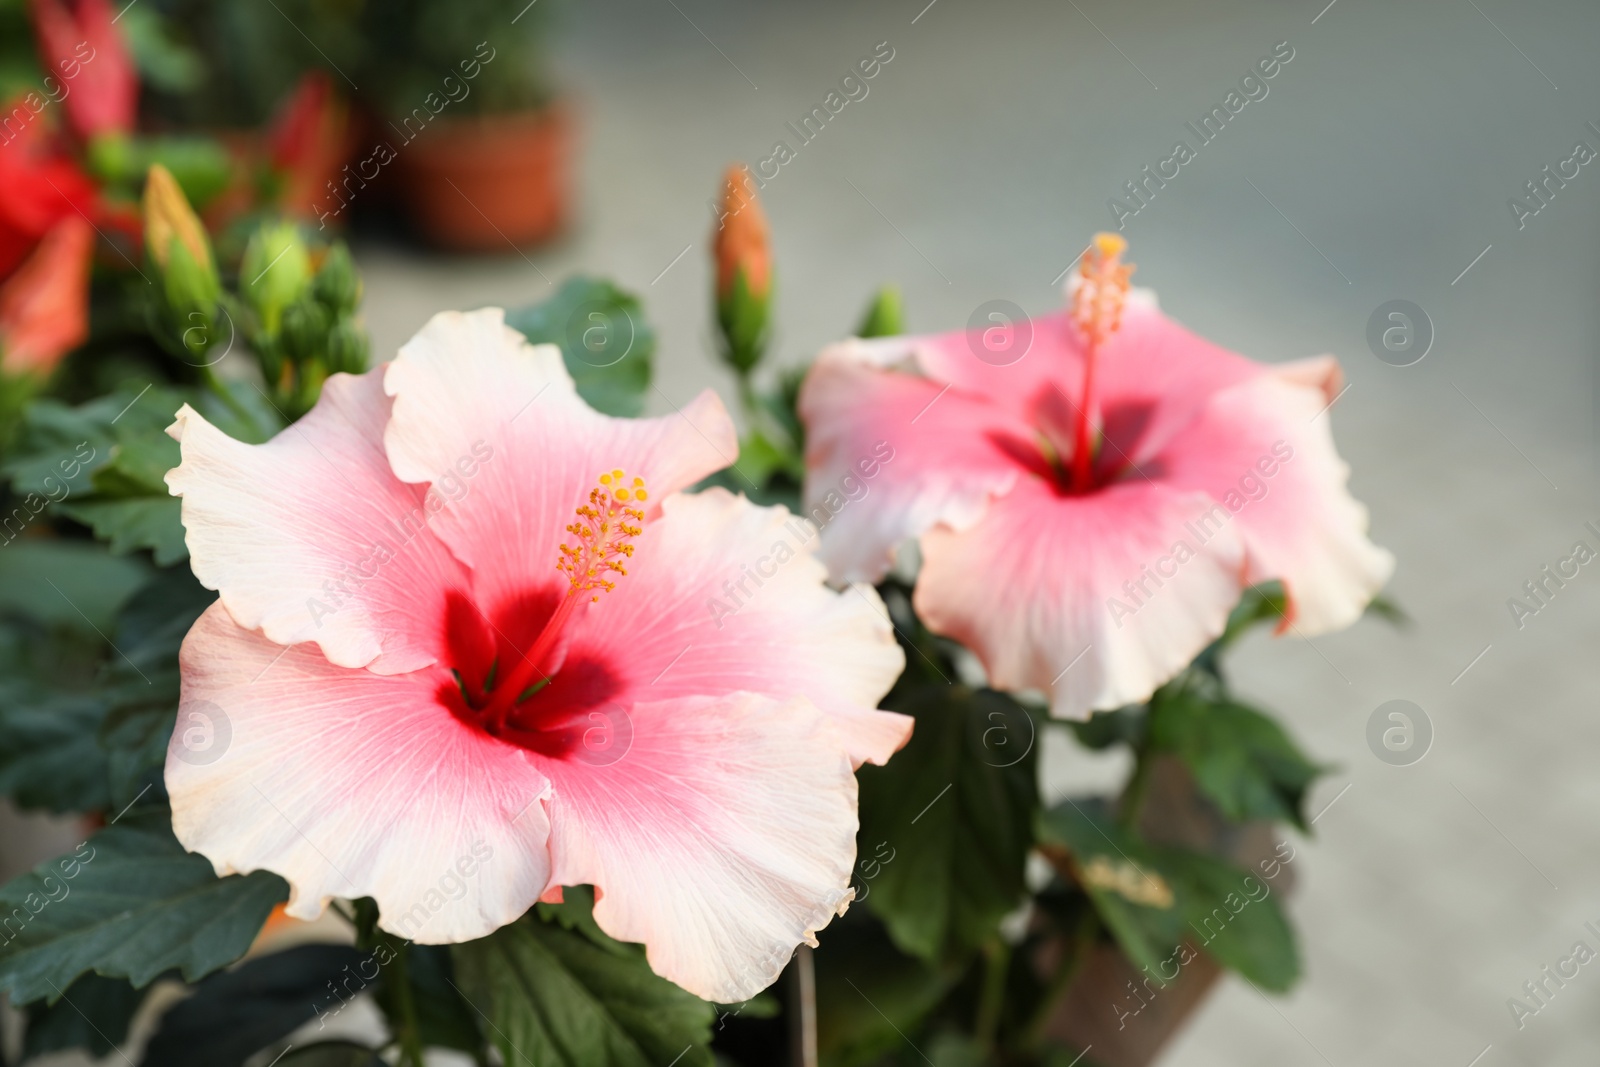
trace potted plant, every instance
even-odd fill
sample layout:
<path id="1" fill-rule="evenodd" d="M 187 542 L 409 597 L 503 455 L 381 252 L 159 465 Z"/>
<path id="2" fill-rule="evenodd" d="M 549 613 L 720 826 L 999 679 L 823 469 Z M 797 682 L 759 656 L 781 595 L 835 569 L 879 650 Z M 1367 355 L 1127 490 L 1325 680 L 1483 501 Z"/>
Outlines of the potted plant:
<path id="1" fill-rule="evenodd" d="M 376 90 L 378 144 L 351 169 L 368 182 L 392 161 L 400 177 L 400 198 L 412 223 L 429 241 L 456 250 L 479 251 L 540 242 L 555 234 L 566 220 L 572 119 L 550 85 L 542 55 L 545 6 L 518 0 L 468 0 L 444 4 L 435 0 L 405 0 L 397 5 L 370 5 L 363 15 L 367 70 L 358 77 Z"/>

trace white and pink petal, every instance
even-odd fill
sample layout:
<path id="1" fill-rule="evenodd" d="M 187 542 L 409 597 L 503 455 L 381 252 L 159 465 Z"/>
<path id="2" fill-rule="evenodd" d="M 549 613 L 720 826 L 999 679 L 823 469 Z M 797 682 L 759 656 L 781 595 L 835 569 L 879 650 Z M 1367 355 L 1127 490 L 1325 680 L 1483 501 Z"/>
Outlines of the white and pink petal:
<path id="1" fill-rule="evenodd" d="M 1246 582 L 1283 581 L 1289 608 L 1280 627 L 1309 637 L 1353 624 L 1393 572 L 1394 557 L 1368 539 L 1368 511 L 1348 492 L 1349 467 L 1336 453 L 1327 408 L 1337 384 L 1337 366 L 1331 359 L 1301 362 L 1216 394 L 1195 422 L 1170 440 L 1158 460 L 1165 478 L 1178 486 L 1203 490 L 1227 507 L 1246 553 Z"/>
<path id="2" fill-rule="evenodd" d="M 421 943 L 451 943 L 482 937 L 525 913 L 549 881 L 549 783 L 526 751 L 495 741 L 454 717 L 440 700 L 440 689 L 455 684 L 442 667 L 393 676 L 332 665 L 310 642 L 286 648 L 238 625 L 219 601 L 202 615 L 181 647 L 182 697 L 165 770 L 175 834 L 187 849 L 205 854 L 220 875 L 270 869 L 290 882 L 289 915 L 303 919 L 317 918 L 331 898 L 374 898 L 385 930 Z"/>
<path id="3" fill-rule="evenodd" d="M 814 526 L 781 508 L 761 507 L 718 487 L 694 495 L 678 494 L 663 502 L 660 518 L 646 526 L 626 576 L 576 621 L 573 649 L 615 665 L 623 677 L 616 699 L 624 704 L 753 691 L 782 701 L 801 694 L 835 721 L 855 762 L 883 763 L 910 737 L 911 719 L 875 709 L 905 665 L 878 593 L 864 585 L 837 591 L 827 588 Z"/>
<path id="4" fill-rule="evenodd" d="M 204 586 L 217 590 L 234 619 L 283 645 L 314 640 L 333 663 L 393 673 L 411 670 L 438 661 L 445 599 L 452 589 L 467 588 L 466 573 L 428 528 L 428 513 L 443 502 L 393 477 L 382 443 L 390 408 L 381 367 L 358 377 L 340 374 L 329 378 L 313 411 L 263 445 L 249 445 L 230 438 L 185 404 L 168 433 L 180 442 L 182 463 L 165 476 L 171 492 L 180 498 L 193 571 Z"/>
<path id="5" fill-rule="evenodd" d="M 1243 553 L 1234 530 L 1204 493 L 1177 489 L 1135 477 L 1084 497 L 1062 495 L 1039 479 L 1029 478 L 991 508 L 980 523 L 964 532 L 938 527 L 923 538 L 923 568 L 914 593 L 914 606 L 929 628 L 963 643 L 978 655 L 996 688 L 1046 692 L 1054 716 L 1081 720 L 1091 713 L 1145 700 L 1221 633 L 1242 589 Z"/>
<path id="6" fill-rule="evenodd" d="M 849 757 L 832 719 L 799 696 L 785 702 L 745 692 L 720 698 L 685 698 L 633 706 L 631 745 L 619 760 L 598 764 L 569 760 L 541 761 L 553 785 L 550 808 L 554 884 L 592 884 L 598 892 L 593 916 L 604 931 L 620 940 L 643 943 L 654 972 L 713 1002 L 739 1003 L 774 982 L 799 943 L 815 944 L 815 933 L 848 906 L 857 827 L 855 779 Z"/>
<path id="7" fill-rule="evenodd" d="M 527 593 L 528 583 L 553 574 L 566 527 L 601 473 L 619 468 L 646 481 L 652 511 L 662 498 L 737 460 L 737 433 L 721 401 L 708 389 L 674 415 L 645 419 L 612 418 L 594 411 L 578 395 L 557 346 L 532 344 L 505 323 L 500 308 L 438 314 L 408 343 L 386 371 L 385 388 L 395 404 L 384 438 L 392 468 L 405 482 L 426 483 L 456 505 L 433 517 L 433 529 L 473 571 L 481 601 L 498 604 Z"/>

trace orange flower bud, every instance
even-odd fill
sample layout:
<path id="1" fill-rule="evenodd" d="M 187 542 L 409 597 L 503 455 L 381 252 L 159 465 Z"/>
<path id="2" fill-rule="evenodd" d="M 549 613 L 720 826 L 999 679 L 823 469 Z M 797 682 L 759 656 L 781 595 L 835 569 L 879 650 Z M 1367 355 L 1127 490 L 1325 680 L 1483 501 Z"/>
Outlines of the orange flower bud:
<path id="1" fill-rule="evenodd" d="M 151 257 L 163 270 L 168 266 L 173 238 L 180 240 L 196 265 L 208 274 L 214 271 L 209 242 L 203 225 L 194 212 L 177 182 L 164 166 L 154 163 L 149 170 L 143 200 L 146 243 Z"/>
<path id="2" fill-rule="evenodd" d="M 770 284 L 770 257 L 768 225 L 757 197 L 753 180 L 744 166 L 734 164 L 726 172 L 717 228 L 713 236 L 713 249 L 717 265 L 717 296 L 725 300 L 732 292 L 735 278 L 742 267 L 750 295 L 759 299 L 766 297 Z"/>
<path id="3" fill-rule="evenodd" d="M 88 337 L 88 289 L 95 234 L 90 222 L 73 213 L 56 224 L 19 268 L 0 287 L 0 369 L 9 374 L 29 373 L 48 374 L 64 356 Z"/>

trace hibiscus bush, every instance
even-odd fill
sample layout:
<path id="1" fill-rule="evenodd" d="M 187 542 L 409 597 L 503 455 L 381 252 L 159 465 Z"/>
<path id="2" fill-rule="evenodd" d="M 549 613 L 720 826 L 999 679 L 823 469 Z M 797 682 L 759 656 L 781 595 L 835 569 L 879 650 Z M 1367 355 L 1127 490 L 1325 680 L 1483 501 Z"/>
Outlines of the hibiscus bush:
<path id="1" fill-rule="evenodd" d="M 1284 901 L 1319 766 L 1276 721 L 1228 688 L 1223 655 L 1255 626 L 1306 636 L 1349 625 L 1371 606 L 1393 562 L 1369 541 L 1328 430 L 1339 370 L 1332 359 L 1257 365 L 1184 331 L 1133 286 L 1122 241 L 1104 234 L 1085 249 L 1061 313 L 946 334 L 910 335 L 892 288 L 812 363 L 779 369 L 768 355 L 774 274 L 768 230 L 748 177 L 729 172 L 715 231 L 714 315 L 745 431 L 714 392 L 652 387 L 654 336 L 639 300 L 602 279 L 573 278 L 541 304 L 437 314 L 399 353 L 371 353 L 360 319 L 361 281 L 348 250 L 266 217 L 234 251 L 202 222 L 175 176 L 158 164 L 141 181 L 135 257 L 150 283 L 107 332 L 0 331 L 6 389 L 0 596 L 0 790 L 18 808 L 76 817 L 83 841 L 0 888 L 0 988 L 19 1009 L 22 1060 L 72 1047 L 163 1065 L 539 1064 L 1119 1064 L 1145 1062 L 1222 969 L 1279 993 L 1300 971 Z M 1044 791 L 1046 747 L 1073 743 L 1125 761 L 1126 785 L 1107 797 Z M 35 289 L 82 302 L 87 260 L 41 238 Z M 671 396 L 671 412 L 642 418 L 650 396 Z"/>

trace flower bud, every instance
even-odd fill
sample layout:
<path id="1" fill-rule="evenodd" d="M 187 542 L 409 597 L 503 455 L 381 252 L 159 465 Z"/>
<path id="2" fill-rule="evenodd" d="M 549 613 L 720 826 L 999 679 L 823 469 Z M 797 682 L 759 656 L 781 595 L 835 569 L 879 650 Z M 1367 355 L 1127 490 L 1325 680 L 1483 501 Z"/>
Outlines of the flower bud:
<path id="1" fill-rule="evenodd" d="M 241 263 L 239 282 L 242 296 L 255 313 L 265 336 L 277 336 L 284 310 L 304 295 L 311 280 L 310 256 L 296 226 L 292 222 L 262 225 L 248 243 Z"/>
<path id="2" fill-rule="evenodd" d="M 220 293 L 220 285 L 204 226 L 190 207 L 175 179 L 162 165 L 152 165 L 148 174 L 143 200 L 146 244 L 149 256 L 162 276 L 169 307 L 177 320 L 195 310 L 212 311 Z"/>
<path id="3" fill-rule="evenodd" d="M 12 375 L 24 373 L 47 375 L 67 352 L 81 344 L 88 336 L 88 287 L 95 236 L 91 223 L 72 213 L 54 226 L 18 270 L 0 285 L 0 370 Z"/>
<path id="4" fill-rule="evenodd" d="M 346 315 L 338 319 L 327 334 L 325 358 L 329 373 L 341 372 L 359 374 L 366 371 L 369 351 L 369 341 L 365 332 L 355 322 L 351 316 Z"/>
<path id="5" fill-rule="evenodd" d="M 102 135 L 125 135 L 133 131 L 137 115 L 139 88 L 138 72 L 122 28 L 115 25 L 121 16 L 108 0 L 80 0 L 69 6 L 58 0 L 32 0 L 29 6 L 35 30 L 39 58 L 46 71 L 71 85 L 71 90 L 63 99 L 69 125 L 79 138 L 86 141 Z"/>
<path id="6" fill-rule="evenodd" d="M 347 246 L 342 241 L 334 244 L 328 251 L 314 280 L 314 294 L 333 314 L 340 315 L 354 311 L 361 298 L 362 284 Z"/>
<path id="7" fill-rule="evenodd" d="M 718 321 L 723 340 L 723 358 L 744 376 L 762 359 L 766 343 L 772 279 L 768 227 L 749 174 L 743 166 L 733 166 L 727 171 L 712 244 L 717 266 L 716 303 Z"/>
<path id="8" fill-rule="evenodd" d="M 326 308 L 309 296 L 304 296 L 287 307 L 282 313 L 282 338 L 285 352 L 289 359 L 298 364 L 308 363 L 323 355 L 332 319 Z"/>
<path id="9" fill-rule="evenodd" d="M 864 339 L 899 335 L 904 333 L 903 307 L 899 290 L 896 286 L 888 285 L 879 290 L 854 335 Z"/>

